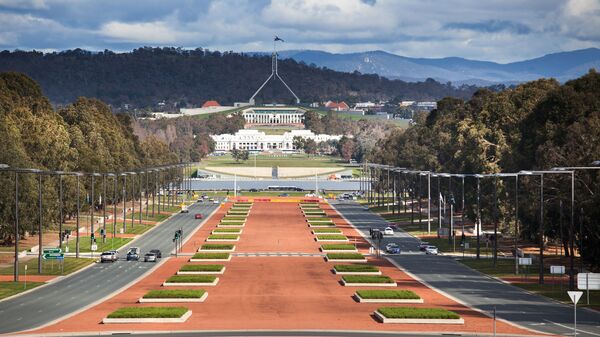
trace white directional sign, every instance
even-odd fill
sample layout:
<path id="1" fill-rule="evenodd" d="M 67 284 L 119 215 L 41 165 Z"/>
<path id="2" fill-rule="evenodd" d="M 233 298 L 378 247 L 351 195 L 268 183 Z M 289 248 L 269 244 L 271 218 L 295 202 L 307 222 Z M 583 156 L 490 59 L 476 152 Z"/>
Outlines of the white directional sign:
<path id="1" fill-rule="evenodd" d="M 570 298 L 574 304 L 578 304 L 577 303 L 581 297 L 583 293 L 584 292 L 578 291 L 568 291 L 568 294 Z"/>
<path id="2" fill-rule="evenodd" d="M 577 285 L 578 289 L 583 290 L 600 290 L 600 273 L 578 273 L 577 276 Z"/>
<path id="3" fill-rule="evenodd" d="M 520 258 L 518 259 L 519 265 L 531 265 L 532 263 L 532 258 Z"/>
<path id="4" fill-rule="evenodd" d="M 550 266 L 550 270 L 551 274 L 561 274 L 559 275 L 565 274 L 565 266 Z"/>
<path id="5" fill-rule="evenodd" d="M 97 251 L 97 245 L 96 244 L 92 244 L 91 246 L 91 250 L 93 251 Z"/>

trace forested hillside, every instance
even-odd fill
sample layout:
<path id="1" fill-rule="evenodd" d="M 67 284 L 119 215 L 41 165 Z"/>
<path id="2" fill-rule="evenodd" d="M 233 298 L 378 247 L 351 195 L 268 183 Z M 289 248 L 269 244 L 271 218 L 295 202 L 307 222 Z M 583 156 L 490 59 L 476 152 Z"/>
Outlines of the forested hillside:
<path id="1" fill-rule="evenodd" d="M 116 53 L 109 51 L 94 53 L 78 49 L 49 54 L 33 51 L 0 51 L 0 71 L 16 71 L 25 73 L 38 82 L 52 103 L 65 104 L 73 101 L 81 96 L 97 98 L 112 105 L 116 109 L 121 109 L 126 103 L 133 107 L 153 107 L 159 102 L 165 102 L 170 109 L 188 106 L 197 106 L 210 99 L 218 100 L 222 104 L 230 104 L 237 101 L 247 101 L 271 72 L 271 58 L 267 56 L 250 56 L 231 52 L 221 53 L 201 49 L 185 50 L 174 48 L 140 48 L 128 53 Z M 458 88 L 431 80 L 415 83 L 387 79 L 376 75 L 362 75 L 358 73 L 344 73 L 308 65 L 289 59 L 279 61 L 279 74 L 288 82 L 303 102 L 330 100 L 355 100 L 404 99 L 435 100 L 448 96 L 469 98 L 477 88 L 470 86 Z M 257 103 L 276 101 L 283 103 L 292 102 L 293 98 L 278 81 L 265 88 L 261 97 L 257 97 Z"/>
<path id="2" fill-rule="evenodd" d="M 416 124 L 405 130 L 398 130 L 380 143 L 380 149 L 370 160 L 404 167 L 442 172 L 482 173 L 517 172 L 521 170 L 544 169 L 561 166 L 589 166 L 593 161 L 600 160 L 600 74 L 591 70 L 587 75 L 560 85 L 557 81 L 544 79 L 523 84 L 513 89 L 495 93 L 485 90 L 478 91 L 469 101 L 451 98 L 444 99 L 438 102 L 438 109 L 427 115 L 418 116 Z M 576 245 L 583 241 L 583 257 L 593 266 L 600 269 L 600 208 L 600 178 L 599 171 L 578 171 L 576 178 L 575 234 L 577 238 Z M 568 239 L 566 224 L 570 224 L 570 179 L 564 175 L 546 174 L 544 183 L 546 208 L 545 235 L 550 239 L 562 240 L 565 245 Z M 521 176 L 520 181 L 520 218 L 523 228 L 522 235 L 534 242 L 539 238 L 539 210 L 540 176 Z M 513 231 L 514 215 L 514 183 L 506 179 L 483 179 L 483 221 L 489 223 L 493 218 L 492 184 L 499 186 L 500 224 L 502 231 Z M 474 179 L 466 179 L 467 203 L 474 205 Z M 559 208 L 560 200 L 565 206 L 561 221 Z M 475 209 L 469 208 L 469 215 L 473 220 Z M 584 232 L 578 231 L 581 223 Z"/>

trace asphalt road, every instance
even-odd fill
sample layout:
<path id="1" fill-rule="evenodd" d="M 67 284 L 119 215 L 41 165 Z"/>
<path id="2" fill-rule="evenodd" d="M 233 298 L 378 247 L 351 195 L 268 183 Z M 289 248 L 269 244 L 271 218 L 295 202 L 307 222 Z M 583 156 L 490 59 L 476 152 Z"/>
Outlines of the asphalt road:
<path id="1" fill-rule="evenodd" d="M 238 178 L 235 183 L 238 188 L 243 190 L 256 189 L 266 189 L 270 186 L 292 186 L 304 189 L 306 192 L 315 190 L 315 179 L 304 179 L 306 180 L 298 179 L 290 180 L 280 179 L 278 180 L 274 179 L 256 180 L 244 178 Z M 223 180 L 200 179 L 196 180 L 192 180 L 192 190 L 229 190 L 233 191 L 234 187 L 234 179 Z M 360 181 L 334 180 L 318 180 L 317 185 L 319 190 L 334 191 L 356 191 L 360 189 Z"/>
<path id="2" fill-rule="evenodd" d="M 128 246 L 140 247 L 142 254 L 152 249 L 160 249 L 164 257 L 174 250 L 173 236 L 176 229 L 183 228 L 183 236 L 187 237 L 198 225 L 200 220 L 194 220 L 194 213 L 202 213 L 205 219 L 219 205 L 213 204 L 196 204 L 189 207 L 190 212 L 185 214 L 176 214 L 132 243 L 120 249 L 120 260 L 114 263 L 98 263 L 87 269 L 68 277 L 12 299 L 0 302 L 0 333 L 6 333 L 33 329 L 41 326 L 70 314 L 117 291 L 146 272 L 156 264 L 140 261 L 124 261 Z"/>
<path id="3" fill-rule="evenodd" d="M 516 287 L 503 283 L 471 269 L 454 260 L 452 257 L 426 255 L 418 251 L 418 240 L 404 232 L 400 232 L 384 238 L 382 246 L 389 242 L 396 242 L 401 246 L 402 254 L 388 256 L 405 270 L 415 275 L 432 286 L 456 298 L 470 306 L 489 313 L 495 308 L 498 317 L 525 327 L 544 332 L 562 335 L 568 335 L 573 333 L 573 307 L 557 303 L 540 296 L 534 295 Z M 385 228 L 388 224 L 382 217 L 367 210 L 362 206 L 354 202 L 338 201 L 331 204 L 358 229 L 368 237 L 369 228 Z M 600 336 L 600 313 L 585 309 L 577 309 L 577 327 L 579 336 Z"/>

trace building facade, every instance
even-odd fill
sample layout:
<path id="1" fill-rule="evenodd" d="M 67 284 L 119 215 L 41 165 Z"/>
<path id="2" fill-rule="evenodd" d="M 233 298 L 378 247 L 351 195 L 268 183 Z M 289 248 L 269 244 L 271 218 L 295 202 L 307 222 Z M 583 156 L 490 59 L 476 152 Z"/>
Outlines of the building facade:
<path id="1" fill-rule="evenodd" d="M 335 135 L 315 134 L 309 130 L 292 130 L 281 135 L 268 135 L 261 131 L 250 129 L 243 129 L 233 134 L 224 134 L 211 136 L 215 143 L 215 152 L 227 152 L 234 149 L 263 152 L 264 151 L 273 151 L 292 152 L 297 150 L 293 143 L 294 137 L 301 137 L 307 139 L 312 139 L 317 143 L 324 142 L 330 140 L 340 140 L 343 135 Z"/>
<path id="2" fill-rule="evenodd" d="M 287 107 L 254 107 L 243 110 L 242 113 L 248 126 L 302 126 L 304 122 L 304 111 L 300 109 Z"/>

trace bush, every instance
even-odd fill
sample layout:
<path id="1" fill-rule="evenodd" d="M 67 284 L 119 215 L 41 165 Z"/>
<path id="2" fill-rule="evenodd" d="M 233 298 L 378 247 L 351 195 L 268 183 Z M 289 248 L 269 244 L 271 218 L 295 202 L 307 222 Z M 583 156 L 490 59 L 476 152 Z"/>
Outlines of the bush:
<path id="1" fill-rule="evenodd" d="M 171 283 L 210 283 L 215 281 L 216 277 L 217 276 L 211 275 L 175 275 L 170 277 L 169 277 L 166 282 Z"/>
<path id="2" fill-rule="evenodd" d="M 217 228 L 212 231 L 215 233 L 239 233 L 240 231 L 240 229 L 236 228 Z"/>
<path id="3" fill-rule="evenodd" d="M 341 278 L 347 283 L 377 283 L 375 284 L 382 283 L 394 283 L 395 281 L 389 277 L 388 276 L 378 275 L 345 275 Z"/>
<path id="4" fill-rule="evenodd" d="M 234 248 L 235 246 L 232 244 L 203 244 L 201 247 L 202 250 L 230 250 Z"/>
<path id="5" fill-rule="evenodd" d="M 418 295 L 412 291 L 406 290 L 359 290 L 355 292 L 359 296 L 364 299 L 421 299 Z"/>
<path id="6" fill-rule="evenodd" d="M 201 298 L 205 294 L 205 290 L 151 290 L 142 297 L 147 299 L 154 298 Z"/>
<path id="7" fill-rule="evenodd" d="M 123 307 L 113 312 L 106 317 L 111 318 L 179 318 L 185 314 L 189 309 L 185 307 Z"/>
<path id="8" fill-rule="evenodd" d="M 210 235 L 209 234 L 208 239 L 213 239 L 230 240 L 235 240 L 239 238 L 239 235 L 231 234 L 213 234 L 215 235 Z"/>
<path id="9" fill-rule="evenodd" d="M 329 253 L 326 255 L 329 260 L 344 259 L 363 260 L 366 258 L 361 254 L 357 253 Z"/>
<path id="10" fill-rule="evenodd" d="M 387 318 L 405 318 L 428 319 L 458 319 L 461 317 L 454 312 L 445 309 L 437 308 L 425 308 L 403 307 L 383 307 L 376 310 Z"/>
<path id="11" fill-rule="evenodd" d="M 341 233 L 343 232 L 339 229 L 335 228 L 326 228 L 324 229 L 313 229 L 312 231 L 316 234 L 336 234 Z"/>
<path id="12" fill-rule="evenodd" d="M 347 240 L 348 238 L 346 236 L 342 235 L 316 235 L 316 238 L 320 240 Z"/>
<path id="13" fill-rule="evenodd" d="M 323 244 L 325 245 L 321 245 L 321 249 L 326 250 L 355 250 L 356 248 L 354 245 L 350 244 Z"/>
<path id="14" fill-rule="evenodd" d="M 190 265 L 185 265 L 181 267 L 180 271 L 187 272 L 218 272 L 224 269 L 224 265 L 204 265 L 188 264 Z"/>
<path id="15" fill-rule="evenodd" d="M 334 268 L 337 272 L 377 272 L 380 270 L 379 269 L 373 266 L 366 264 L 352 264 L 350 265 L 335 265 Z"/>
<path id="16" fill-rule="evenodd" d="M 229 253 L 195 253 L 192 258 L 195 259 L 227 259 L 231 256 L 230 255 Z"/>

